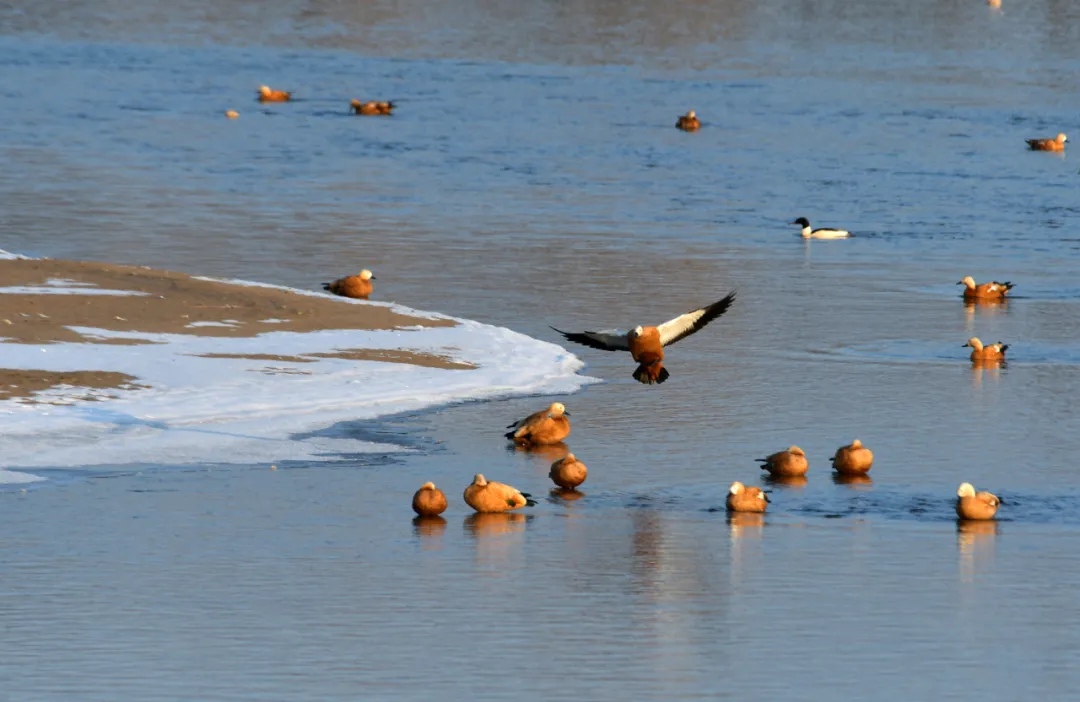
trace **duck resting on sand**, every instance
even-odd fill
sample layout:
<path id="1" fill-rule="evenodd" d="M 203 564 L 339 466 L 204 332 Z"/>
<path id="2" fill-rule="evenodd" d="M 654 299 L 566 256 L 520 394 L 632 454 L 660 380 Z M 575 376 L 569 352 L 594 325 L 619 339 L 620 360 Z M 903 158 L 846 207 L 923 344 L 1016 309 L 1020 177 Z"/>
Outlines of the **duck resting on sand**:
<path id="1" fill-rule="evenodd" d="M 359 274 L 344 277 L 328 283 L 323 283 L 323 289 L 329 291 L 335 295 L 359 299 L 367 299 L 373 291 L 373 285 L 371 281 L 375 279 L 370 270 L 364 269 Z"/>

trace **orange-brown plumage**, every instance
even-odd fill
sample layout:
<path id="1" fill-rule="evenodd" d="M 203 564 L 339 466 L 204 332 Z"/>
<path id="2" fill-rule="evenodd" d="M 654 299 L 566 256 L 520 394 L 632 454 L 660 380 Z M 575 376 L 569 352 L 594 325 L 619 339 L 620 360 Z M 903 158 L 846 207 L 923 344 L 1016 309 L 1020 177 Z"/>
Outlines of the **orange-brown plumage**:
<path id="1" fill-rule="evenodd" d="M 391 101 L 361 101 L 357 99 L 350 100 L 350 108 L 356 115 L 373 116 L 388 116 L 392 114 L 392 110 L 397 106 Z"/>
<path id="2" fill-rule="evenodd" d="M 977 520 L 986 520 L 993 519 L 996 514 L 1000 501 L 996 495 L 983 491 L 976 492 L 972 484 L 964 483 L 959 486 L 957 493 L 956 512 L 960 519 Z"/>
<path id="3" fill-rule="evenodd" d="M 700 127 L 700 121 L 697 117 L 695 111 L 690 110 L 687 114 L 679 117 L 675 126 L 679 129 L 686 131 L 697 131 Z"/>
<path id="4" fill-rule="evenodd" d="M 646 384 L 662 383 L 670 375 L 663 366 L 664 354 L 660 333 L 657 327 L 642 327 L 640 333 L 631 336 L 628 340 L 629 349 L 633 359 L 639 364 L 632 376 L 639 381 Z"/>
<path id="5" fill-rule="evenodd" d="M 769 501 L 767 495 L 760 487 L 752 486 L 747 486 L 737 480 L 730 486 L 726 501 L 726 507 L 729 512 L 749 512 L 760 513 L 765 512 Z"/>
<path id="6" fill-rule="evenodd" d="M 704 328 L 709 322 L 725 313 L 735 299 L 735 291 L 723 299 L 701 308 L 693 310 L 656 326 L 639 326 L 627 332 L 617 330 L 574 332 L 567 332 L 551 327 L 570 341 L 606 351 L 629 351 L 638 365 L 633 374 L 634 378 L 644 384 L 663 383 L 670 375 L 664 365 L 664 348 Z"/>
<path id="7" fill-rule="evenodd" d="M 872 468 L 873 458 L 873 453 L 861 443 L 860 439 L 854 439 L 851 444 L 838 448 L 831 460 L 835 471 L 843 475 L 859 475 L 867 473 Z"/>
<path id="8" fill-rule="evenodd" d="M 1005 361 L 1005 353 L 1010 345 L 999 342 L 985 346 L 978 337 L 972 337 L 962 346 L 973 348 L 970 356 L 970 360 L 975 363 L 999 363 Z"/>
<path id="9" fill-rule="evenodd" d="M 291 100 L 291 92 L 282 90 L 272 89 L 264 85 L 259 87 L 258 96 L 259 102 L 286 102 Z"/>
<path id="10" fill-rule="evenodd" d="M 447 500 L 444 493 L 440 490 L 431 482 L 427 482 L 418 489 L 414 495 L 412 501 L 412 507 L 415 512 L 422 517 L 430 517 L 440 515 L 447 507 Z"/>
<path id="11" fill-rule="evenodd" d="M 505 437 L 522 446 L 529 446 L 553 444 L 563 441 L 569 434 L 571 430 L 569 415 L 562 403 L 555 402 L 551 404 L 548 408 L 534 413 L 508 426 L 512 430 L 506 433 Z"/>
<path id="12" fill-rule="evenodd" d="M 374 277 L 369 270 L 365 269 L 358 274 L 344 277 L 331 282 L 323 284 L 323 288 L 336 295 L 359 299 L 367 299 L 373 291 L 373 283 Z"/>
<path id="13" fill-rule="evenodd" d="M 531 496 L 503 483 L 489 481 L 481 474 L 475 474 L 473 482 L 464 490 L 464 501 L 476 511 L 484 513 L 505 512 L 525 506 L 532 506 L 536 504 Z"/>
<path id="14" fill-rule="evenodd" d="M 1060 152 L 1064 151 L 1067 140 L 1067 136 L 1063 133 L 1058 133 L 1055 138 L 1031 139 L 1025 140 L 1031 150 Z"/>
<path id="15" fill-rule="evenodd" d="M 1008 293 L 1014 285 L 1010 282 L 1005 282 L 993 281 L 977 285 L 971 276 L 966 276 L 956 284 L 965 286 L 963 294 L 964 300 L 971 301 L 1001 301 L 1005 300 Z"/>
<path id="16" fill-rule="evenodd" d="M 763 459 L 756 459 L 762 464 L 761 468 L 769 472 L 771 476 L 783 478 L 802 476 L 808 472 L 808 462 L 803 450 L 797 446 L 792 446 L 787 449 L 770 455 Z"/>
<path id="17" fill-rule="evenodd" d="M 586 465 L 577 459 L 573 453 L 569 453 L 564 458 L 557 460 L 550 465 L 549 476 L 555 484 L 564 489 L 573 490 L 585 481 L 588 473 Z"/>

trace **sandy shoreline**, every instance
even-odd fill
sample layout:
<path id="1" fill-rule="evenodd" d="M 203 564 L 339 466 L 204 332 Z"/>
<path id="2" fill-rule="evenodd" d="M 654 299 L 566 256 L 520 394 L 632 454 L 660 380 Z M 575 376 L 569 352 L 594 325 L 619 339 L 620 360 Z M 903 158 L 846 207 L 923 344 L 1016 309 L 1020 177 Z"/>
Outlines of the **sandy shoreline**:
<path id="1" fill-rule="evenodd" d="M 199 279 L 186 274 L 117 264 L 44 259 L 0 259 L 0 337 L 4 342 L 37 345 L 68 343 L 136 345 L 155 343 L 149 340 L 96 336 L 89 330 L 224 337 L 254 337 L 267 332 L 309 332 L 325 330 L 390 330 L 408 327 L 455 327 L 456 321 L 405 315 L 390 308 L 329 296 L 302 294 L 283 289 Z M 138 389 L 138 377 L 92 368 L 62 372 L 28 369 L 0 368 L 0 400 L 25 399 L 56 386 L 102 389 Z M 305 363 L 324 358 L 401 363 L 448 369 L 469 369 L 473 366 L 435 354 L 379 349 L 341 349 L 333 353 L 291 354 L 285 357 L 268 350 L 267 354 L 206 356 Z"/>

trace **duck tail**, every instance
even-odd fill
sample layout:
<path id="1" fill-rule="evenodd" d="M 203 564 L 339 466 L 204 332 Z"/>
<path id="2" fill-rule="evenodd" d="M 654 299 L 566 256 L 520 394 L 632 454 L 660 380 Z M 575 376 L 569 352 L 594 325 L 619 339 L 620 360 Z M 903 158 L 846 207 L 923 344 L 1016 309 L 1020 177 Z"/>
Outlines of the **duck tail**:
<path id="1" fill-rule="evenodd" d="M 517 433 L 513 430 L 504 434 L 505 438 L 512 440 L 516 439 L 515 438 L 515 433 Z"/>
<path id="2" fill-rule="evenodd" d="M 659 384 L 665 382 L 670 376 L 669 372 L 658 361 L 650 364 L 640 364 L 633 374 L 634 379 L 643 384 Z"/>
<path id="3" fill-rule="evenodd" d="M 323 283 L 322 286 L 323 290 L 325 290 L 329 291 L 331 288 L 331 283 Z"/>
<path id="4" fill-rule="evenodd" d="M 1004 354 L 1007 350 L 1009 348 L 1009 344 L 1001 344 L 1000 349 L 1001 353 Z"/>

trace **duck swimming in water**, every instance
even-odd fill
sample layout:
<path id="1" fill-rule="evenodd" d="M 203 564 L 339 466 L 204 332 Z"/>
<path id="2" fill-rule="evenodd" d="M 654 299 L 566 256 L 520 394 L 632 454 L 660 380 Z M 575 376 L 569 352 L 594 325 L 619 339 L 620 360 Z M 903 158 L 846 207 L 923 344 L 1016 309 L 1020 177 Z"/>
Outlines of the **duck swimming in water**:
<path id="1" fill-rule="evenodd" d="M 812 229 L 807 218 L 801 216 L 791 223 L 801 225 L 801 236 L 805 239 L 833 239 L 848 238 L 853 235 L 847 230 L 826 228 Z"/>

